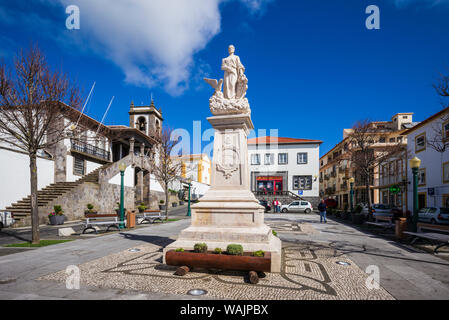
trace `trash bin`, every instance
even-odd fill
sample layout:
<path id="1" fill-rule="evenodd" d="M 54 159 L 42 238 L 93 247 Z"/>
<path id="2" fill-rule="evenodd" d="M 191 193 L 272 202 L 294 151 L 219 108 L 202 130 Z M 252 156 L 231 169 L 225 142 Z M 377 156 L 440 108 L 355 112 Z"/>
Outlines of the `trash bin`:
<path id="1" fill-rule="evenodd" d="M 135 228 L 136 224 L 136 216 L 135 212 L 128 211 L 127 214 L 127 224 L 126 224 L 128 228 Z"/>
<path id="2" fill-rule="evenodd" d="M 402 232 L 407 231 L 407 218 L 398 218 L 398 220 L 396 220 L 395 230 L 396 236 L 399 239 L 404 239 L 408 236 Z"/>

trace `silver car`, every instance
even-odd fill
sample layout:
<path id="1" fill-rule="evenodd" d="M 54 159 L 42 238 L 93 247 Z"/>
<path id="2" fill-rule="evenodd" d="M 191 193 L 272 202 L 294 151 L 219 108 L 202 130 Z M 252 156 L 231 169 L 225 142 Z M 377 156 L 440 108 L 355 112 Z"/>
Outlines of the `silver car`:
<path id="1" fill-rule="evenodd" d="M 380 216 L 388 216 L 393 217 L 392 208 L 390 205 L 386 204 L 373 204 L 372 207 L 373 217 Z M 368 217 L 368 205 L 366 204 L 365 203 L 362 207 L 362 214 L 366 217 Z"/>
<path id="2" fill-rule="evenodd" d="M 447 208 L 425 207 L 427 208 L 423 208 L 418 212 L 419 220 L 420 221 L 425 222 L 429 222 L 433 224 L 449 224 L 449 208 L 448 208 Z"/>

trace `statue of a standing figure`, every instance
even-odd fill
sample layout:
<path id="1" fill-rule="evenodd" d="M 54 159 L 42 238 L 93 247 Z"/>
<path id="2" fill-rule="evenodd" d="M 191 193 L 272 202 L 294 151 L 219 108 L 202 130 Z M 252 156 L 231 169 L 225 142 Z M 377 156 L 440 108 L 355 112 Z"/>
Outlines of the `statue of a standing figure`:
<path id="1" fill-rule="evenodd" d="M 222 69 L 224 72 L 224 84 L 223 93 L 225 99 L 239 99 L 243 98 L 242 85 L 246 86 L 247 80 L 245 74 L 244 76 L 245 69 L 238 56 L 234 54 L 236 48 L 231 44 L 228 49 L 229 53 L 229 57 L 222 59 Z"/>
<path id="2" fill-rule="evenodd" d="M 224 79 L 219 80 L 206 78 L 204 80 L 215 89 L 215 94 L 209 99 L 210 109 L 213 115 L 238 114 L 250 114 L 251 112 L 248 100 L 245 96 L 248 88 L 248 80 L 244 73 L 245 72 L 245 68 L 241 62 L 239 57 L 234 54 L 235 50 L 234 45 L 229 45 L 229 56 L 222 60 L 222 69 L 224 72 Z M 223 85 L 223 93 L 221 91 Z"/>

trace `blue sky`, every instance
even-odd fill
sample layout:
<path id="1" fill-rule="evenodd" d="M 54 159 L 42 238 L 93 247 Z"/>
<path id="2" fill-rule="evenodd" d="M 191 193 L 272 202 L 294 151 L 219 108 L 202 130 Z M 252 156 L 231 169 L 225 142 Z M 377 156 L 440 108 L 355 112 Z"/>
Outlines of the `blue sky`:
<path id="1" fill-rule="evenodd" d="M 227 54 L 227 46 L 232 43 L 246 68 L 249 81 L 248 96 L 256 129 L 279 129 L 279 136 L 323 140 L 322 155 L 342 139 L 342 130 L 360 119 L 388 120 L 397 112 L 415 112 L 415 120 L 420 121 L 442 109 L 432 86 L 440 73 L 449 71 L 449 1 L 417 0 L 211 0 L 138 1 L 134 0 L 20 0 L 14 1 L 0 0 L 0 57 L 9 62 L 17 50 L 37 41 L 53 66 L 64 70 L 88 93 L 92 84 L 96 80 L 95 92 L 85 112 L 100 121 L 112 95 L 116 98 L 106 119 L 105 124 L 128 124 L 129 102 L 149 104 L 151 92 L 157 106 L 162 108 L 165 123 L 172 127 L 192 131 L 194 121 L 202 121 L 203 130 L 211 127 L 205 119 L 210 115 L 208 100 L 213 90 L 202 81 L 202 77 L 222 78 L 221 61 Z M 66 30 L 66 5 L 75 4 L 80 7 L 81 30 Z M 365 26 L 365 7 L 373 4 L 380 8 L 380 30 L 367 30 Z"/>

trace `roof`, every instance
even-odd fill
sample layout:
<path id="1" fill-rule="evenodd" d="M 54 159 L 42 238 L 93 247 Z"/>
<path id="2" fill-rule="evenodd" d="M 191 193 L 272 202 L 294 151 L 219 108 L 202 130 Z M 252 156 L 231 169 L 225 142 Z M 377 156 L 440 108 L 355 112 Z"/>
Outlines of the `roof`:
<path id="1" fill-rule="evenodd" d="M 424 120 L 418 124 L 402 133 L 402 135 L 407 135 L 419 128 L 423 127 L 426 124 L 434 120 L 447 112 L 449 112 L 449 106 L 448 106 L 435 114 Z"/>
<path id="2" fill-rule="evenodd" d="M 281 137 L 273 137 L 267 136 L 265 137 L 254 138 L 248 139 L 248 143 L 249 145 L 270 144 L 321 144 L 324 142 L 320 140 L 302 139 L 289 138 Z"/>
<path id="3" fill-rule="evenodd" d="M 114 125 L 110 126 L 106 126 L 113 132 L 115 132 L 119 134 L 119 138 L 121 136 L 129 138 L 132 137 L 139 137 L 144 140 L 148 142 L 150 142 L 150 144 L 157 144 L 157 141 L 155 137 L 149 136 L 144 133 L 136 128 L 133 128 L 121 125 Z"/>

